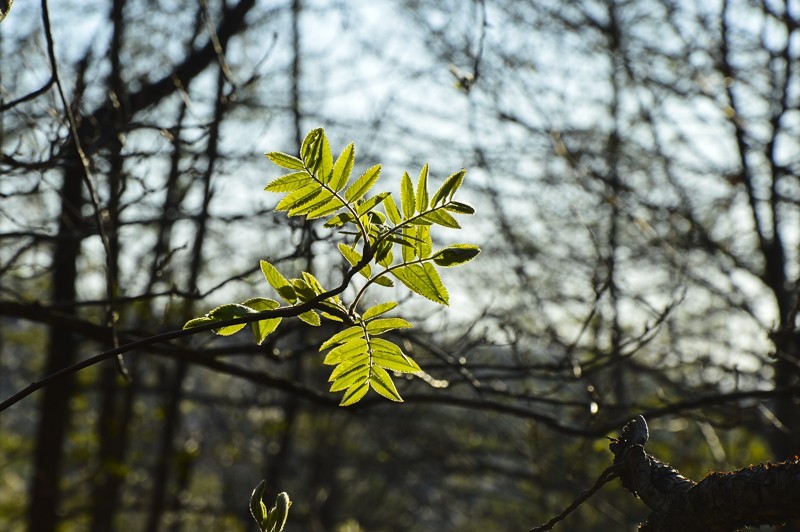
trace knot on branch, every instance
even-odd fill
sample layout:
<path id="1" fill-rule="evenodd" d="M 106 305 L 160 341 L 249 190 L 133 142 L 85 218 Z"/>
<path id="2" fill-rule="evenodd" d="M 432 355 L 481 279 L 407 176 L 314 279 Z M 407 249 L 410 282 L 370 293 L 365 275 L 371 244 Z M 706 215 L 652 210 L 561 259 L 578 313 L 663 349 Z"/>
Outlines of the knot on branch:
<path id="1" fill-rule="evenodd" d="M 637 496 L 652 510 L 657 513 L 666 511 L 673 504 L 685 504 L 688 492 L 696 483 L 684 477 L 675 469 L 645 452 L 644 447 L 649 438 L 649 432 L 645 419 L 640 414 L 625 425 L 619 438 L 612 438 L 609 447 L 615 457 L 614 461 L 624 487 Z"/>

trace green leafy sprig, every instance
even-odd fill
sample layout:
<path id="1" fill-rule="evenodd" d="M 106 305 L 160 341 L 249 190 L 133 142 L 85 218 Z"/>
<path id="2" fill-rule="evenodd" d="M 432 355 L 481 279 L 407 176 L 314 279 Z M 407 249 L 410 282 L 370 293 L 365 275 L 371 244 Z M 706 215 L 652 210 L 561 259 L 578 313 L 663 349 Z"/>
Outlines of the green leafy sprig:
<path id="1" fill-rule="evenodd" d="M 185 328 L 252 316 L 251 326 L 256 342 L 260 343 L 279 326 L 288 309 L 299 307 L 295 316 L 311 326 L 320 326 L 322 318 L 348 326 L 321 344 L 320 351 L 328 350 L 322 363 L 334 366 L 329 379 L 331 392 L 344 392 L 340 405 L 345 406 L 358 402 L 370 389 L 392 401 L 402 401 L 390 373 L 415 373 L 421 371 L 420 366 L 397 345 L 383 337 L 389 331 L 413 327 L 403 318 L 384 316 L 399 305 L 393 301 L 381 303 L 359 312 L 360 304 L 367 289 L 374 285 L 393 288 L 395 279 L 415 293 L 442 305 L 449 305 L 449 296 L 436 267 L 452 267 L 468 262 L 480 253 L 479 247 L 471 244 L 456 244 L 435 250 L 431 235 L 433 225 L 455 230 L 461 228 L 454 215 L 475 214 L 472 206 L 453 199 L 467 172 L 463 169 L 449 176 L 431 197 L 428 188 L 428 164 L 423 166 L 415 183 L 406 171 L 401 178 L 399 207 L 389 191 L 368 195 L 380 178 L 381 165 L 372 166 L 351 182 L 355 159 L 355 144 L 349 144 L 334 161 L 328 140 L 322 128 L 310 131 L 302 145 L 299 158 L 278 151 L 265 154 L 273 163 L 289 172 L 271 181 L 266 187 L 266 191 L 284 194 L 274 209 L 292 217 L 303 216 L 306 220 L 325 219 L 324 227 L 339 230 L 347 239 L 338 245 L 338 250 L 351 269 L 344 277 L 349 281 L 355 271 L 366 279 L 351 303 L 346 306 L 338 295 L 331 295 L 310 272 L 301 272 L 301 277 L 288 279 L 272 264 L 262 260 L 261 269 L 267 282 L 285 303 L 257 296 L 237 304 L 221 305 L 203 316 L 186 322 Z M 227 336 L 242 330 L 247 322 L 213 329 L 216 334 Z"/>

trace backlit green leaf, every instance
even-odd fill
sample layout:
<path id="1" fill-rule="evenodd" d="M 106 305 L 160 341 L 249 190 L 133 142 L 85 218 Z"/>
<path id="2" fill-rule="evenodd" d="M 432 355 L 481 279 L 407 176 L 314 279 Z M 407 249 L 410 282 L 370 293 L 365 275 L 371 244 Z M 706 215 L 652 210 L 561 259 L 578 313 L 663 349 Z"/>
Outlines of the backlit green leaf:
<path id="1" fill-rule="evenodd" d="M 373 363 L 388 370 L 404 373 L 415 373 L 421 371 L 421 368 L 412 359 L 389 353 L 385 351 L 373 351 Z"/>
<path id="2" fill-rule="evenodd" d="M 404 173 L 401 179 L 401 206 L 405 218 L 407 219 L 412 217 L 416 211 L 416 202 L 412 180 L 406 171 Z"/>
<path id="3" fill-rule="evenodd" d="M 340 406 L 349 406 L 356 403 L 362 399 L 367 392 L 369 387 L 368 383 L 365 379 L 364 381 L 360 383 L 349 388 L 340 402 Z"/>
<path id="4" fill-rule="evenodd" d="M 298 316 L 301 320 L 310 325 L 315 326 L 321 326 L 321 321 L 318 315 L 312 310 L 299 314 Z"/>
<path id="5" fill-rule="evenodd" d="M 315 289 L 308 285 L 305 279 L 291 279 L 289 281 L 293 288 L 299 299 L 304 302 L 308 301 L 312 299 L 318 295 Z"/>
<path id="6" fill-rule="evenodd" d="M 369 356 L 366 352 L 359 355 L 350 362 L 346 362 L 341 364 L 335 368 L 329 380 L 331 382 L 330 391 L 334 392 L 343 390 L 368 380 L 370 375 Z"/>
<path id="7" fill-rule="evenodd" d="M 333 159 L 329 143 L 324 131 L 321 127 L 311 131 L 304 140 L 301 149 L 301 157 L 307 168 L 313 171 L 322 182 L 328 182 L 333 168 Z"/>
<path id="8" fill-rule="evenodd" d="M 292 192 L 279 201 L 275 208 L 276 211 L 288 211 L 309 203 L 317 196 L 321 193 L 322 189 L 317 183 L 313 182 L 312 183 Z"/>
<path id="9" fill-rule="evenodd" d="M 366 310 L 362 315 L 362 320 L 367 321 L 383 314 L 392 310 L 398 306 L 398 302 L 390 301 L 388 302 L 382 303 L 374 306 Z"/>
<path id="10" fill-rule="evenodd" d="M 338 227 L 351 222 L 355 221 L 355 217 L 349 212 L 345 212 L 335 216 L 329 220 L 324 224 L 324 227 L 329 228 Z"/>
<path id="11" fill-rule="evenodd" d="M 404 319 L 400 318 L 379 318 L 371 321 L 367 324 L 367 332 L 371 335 L 378 335 L 386 332 L 392 330 L 404 328 L 410 328 L 414 326 L 411 323 Z"/>
<path id="12" fill-rule="evenodd" d="M 342 152 L 337 159 L 333 169 L 332 177 L 329 185 L 333 190 L 338 192 L 344 188 L 349 180 L 354 165 L 355 153 L 354 144 L 350 143 Z"/>
<path id="13" fill-rule="evenodd" d="M 305 171 L 300 172 L 296 172 L 284 175 L 275 179 L 268 184 L 265 188 L 266 191 L 278 193 L 286 193 L 294 191 L 305 186 L 307 186 L 313 182 L 313 178 Z"/>
<path id="14" fill-rule="evenodd" d="M 345 190 L 345 197 L 348 202 L 354 202 L 363 197 L 374 185 L 380 176 L 381 166 L 379 165 L 375 165 L 366 171 L 353 183 Z"/>
<path id="15" fill-rule="evenodd" d="M 428 167 L 427 162 L 422 168 L 418 180 L 416 194 L 416 210 L 421 213 L 428 208 L 428 193 L 427 189 Z"/>
<path id="16" fill-rule="evenodd" d="M 313 291 L 315 295 L 323 294 L 325 290 L 319 281 L 310 273 L 304 271 L 302 273 L 303 279 L 308 287 Z"/>
<path id="17" fill-rule="evenodd" d="M 413 264 L 392 270 L 392 274 L 396 277 L 407 287 L 414 292 L 432 301 L 442 304 L 447 305 L 449 301 L 449 296 L 441 281 L 439 274 L 429 262 L 424 264 Z"/>
<path id="18" fill-rule="evenodd" d="M 394 285 L 393 281 L 384 275 L 382 275 L 372 279 L 372 283 L 373 282 L 381 286 L 387 287 L 389 288 L 394 287 Z"/>
<path id="19" fill-rule="evenodd" d="M 207 324 L 214 323 L 216 320 L 204 316 L 204 317 L 195 318 L 188 321 L 186 323 L 183 327 L 183 329 L 188 329 Z"/>
<path id="20" fill-rule="evenodd" d="M 355 266 L 361 261 L 362 257 L 359 253 L 349 246 L 343 243 L 339 243 L 338 248 L 341 253 L 351 266 Z M 369 264 L 368 264 L 358 271 L 362 275 L 367 278 L 369 278 L 371 274 L 371 268 Z"/>
<path id="21" fill-rule="evenodd" d="M 402 244 L 402 256 L 404 262 L 412 262 L 416 257 L 417 248 L 416 227 L 407 227 L 403 229 L 403 236 L 401 239 L 401 244 L 408 241 L 411 245 Z"/>
<path id="22" fill-rule="evenodd" d="M 257 344 L 260 345 L 268 335 L 275 331 L 281 322 L 282 318 L 278 317 L 259 321 L 251 323 L 252 330 Z M 241 304 L 259 312 L 273 310 L 281 306 L 278 302 L 271 299 L 263 298 L 251 298 Z"/>
<path id="23" fill-rule="evenodd" d="M 409 373 L 413 373 L 421 370 L 415 361 L 403 353 L 399 346 L 389 341 L 382 338 L 373 338 L 371 341 L 371 346 L 373 357 L 373 362 L 386 368 L 391 370 Z"/>
<path id="24" fill-rule="evenodd" d="M 416 253 L 419 258 L 428 258 L 431 254 L 433 245 L 432 243 L 431 230 L 430 226 L 418 226 L 416 229 Z"/>
<path id="25" fill-rule="evenodd" d="M 441 208 L 427 213 L 423 217 L 423 219 L 449 228 L 460 229 L 460 226 L 454 217 Z"/>
<path id="26" fill-rule="evenodd" d="M 262 499 L 266 486 L 266 480 L 261 480 L 251 493 L 249 506 L 250 508 L 251 514 L 255 521 L 260 525 L 266 520 L 268 512 L 266 507 Z"/>
<path id="27" fill-rule="evenodd" d="M 216 321 L 222 321 L 246 316 L 255 313 L 251 308 L 240 304 L 227 304 L 218 307 L 210 311 L 206 316 Z M 223 336 L 229 336 L 243 329 L 247 324 L 238 324 L 218 328 L 213 330 L 214 333 Z"/>
<path id="28" fill-rule="evenodd" d="M 395 202 L 393 197 L 390 194 L 386 199 L 383 204 L 384 209 L 388 218 L 394 225 L 399 225 L 402 221 L 402 217 Z"/>
<path id="29" fill-rule="evenodd" d="M 441 202 L 445 202 L 452 199 L 453 196 L 463 182 L 466 172 L 465 168 L 448 177 L 439 189 L 434 195 L 431 201 L 431 206 L 436 206 Z"/>
<path id="30" fill-rule="evenodd" d="M 362 338 L 364 333 L 363 328 L 359 326 L 353 326 L 339 332 L 324 342 L 320 347 L 320 351 L 336 345 L 338 344 L 345 343 L 355 338 Z"/>
<path id="31" fill-rule="evenodd" d="M 261 269 L 267 281 L 278 293 L 283 299 L 289 303 L 294 303 L 297 299 L 295 291 L 288 281 L 273 265 L 266 261 L 262 260 L 260 262 Z"/>
<path id="32" fill-rule="evenodd" d="M 330 215 L 343 208 L 346 204 L 337 196 L 331 198 L 326 202 L 307 212 L 306 218 L 310 220 L 324 217 Z"/>
<path id="33" fill-rule="evenodd" d="M 432 258 L 437 265 L 445 267 L 450 267 L 462 264 L 471 260 L 481 252 L 478 246 L 467 244 L 456 244 L 447 247 L 437 252 Z"/>
<path id="34" fill-rule="evenodd" d="M 449 211 L 454 212 L 461 214 L 466 214 L 471 215 L 475 213 L 475 209 L 470 205 L 462 202 L 452 201 L 445 205 L 445 209 Z"/>
<path id="35" fill-rule="evenodd" d="M 353 338 L 330 350 L 327 354 L 323 362 L 324 364 L 328 365 L 339 364 L 353 357 L 359 353 L 363 353 L 367 352 L 367 341 L 362 337 L 353 337 Z"/>
<path id="36" fill-rule="evenodd" d="M 372 389 L 384 397 L 397 402 L 402 402 L 403 400 L 399 394 L 390 375 L 382 367 L 376 366 L 372 366 L 370 373 L 370 385 Z"/>
<path id="37" fill-rule="evenodd" d="M 302 161 L 296 157 L 280 152 L 270 152 L 265 154 L 273 163 L 283 168 L 301 170 L 305 168 Z"/>
<path id="38" fill-rule="evenodd" d="M 385 200 L 390 194 L 389 192 L 383 192 L 366 200 L 362 203 L 357 206 L 356 211 L 359 216 L 360 216 L 368 212 Z"/>

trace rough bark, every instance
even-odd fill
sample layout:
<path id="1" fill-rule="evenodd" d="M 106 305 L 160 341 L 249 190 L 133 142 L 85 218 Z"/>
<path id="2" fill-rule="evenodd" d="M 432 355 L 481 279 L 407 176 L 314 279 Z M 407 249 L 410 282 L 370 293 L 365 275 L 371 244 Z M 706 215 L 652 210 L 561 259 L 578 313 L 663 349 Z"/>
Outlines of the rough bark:
<path id="1" fill-rule="evenodd" d="M 746 526 L 776 525 L 800 517 L 800 460 L 795 460 L 772 464 L 768 463 L 752 466 L 731 472 L 713 472 L 698 483 L 684 477 L 673 468 L 644 451 L 647 440 L 646 421 L 640 416 L 626 425 L 620 438 L 612 439 L 610 449 L 614 453 L 619 475 L 624 487 L 644 502 L 653 511 L 639 530 L 655 532 L 680 530 L 686 532 L 719 532 L 737 530 Z"/>

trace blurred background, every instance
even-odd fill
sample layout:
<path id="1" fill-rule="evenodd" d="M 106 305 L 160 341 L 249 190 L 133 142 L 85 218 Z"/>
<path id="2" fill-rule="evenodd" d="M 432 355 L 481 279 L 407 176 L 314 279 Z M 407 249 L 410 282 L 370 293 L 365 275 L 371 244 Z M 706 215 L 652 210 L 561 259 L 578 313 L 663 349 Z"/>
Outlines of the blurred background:
<path id="1" fill-rule="evenodd" d="M 400 175 L 431 163 L 431 188 L 462 167 L 469 169 L 461 198 L 477 208 L 460 233 L 441 237 L 480 245 L 484 252 L 467 266 L 442 272 L 452 303 L 446 310 L 400 289 L 370 291 L 367 303 L 399 299 L 401 314 L 418 326 L 395 338 L 418 360 L 425 373 L 397 379 L 405 404 L 390 404 L 372 393 L 354 408 L 338 408 L 339 394 L 329 394 L 318 346 L 335 328 L 313 329 L 289 319 L 260 347 L 244 334 L 223 339 L 207 333 L 126 353 L 127 381 L 112 359 L 60 380 L 0 413 L 0 529 L 9 531 L 254 530 L 246 508 L 249 492 L 265 477 L 269 496 L 288 490 L 293 500 L 288 531 L 525 530 L 549 520 L 592 484 L 611 460 L 606 438 L 639 412 L 652 425 L 648 450 L 692 477 L 800 454 L 800 338 L 797 319 L 800 234 L 800 1 L 702 0 L 287 0 L 55 0 L 15 3 L 0 33 L 0 400 L 63 367 L 121 343 L 172 330 L 217 305 L 254 296 L 275 297 L 257 266 L 263 258 L 291 277 L 306 269 L 330 287 L 342 280 L 343 264 L 333 244 L 343 236 L 272 212 L 278 197 L 262 190 L 281 171 L 262 156 L 265 151 L 296 153 L 307 130 L 324 126 L 336 154 L 354 140 L 357 173 L 383 162 L 382 188 L 396 191 Z M 614 481 L 561 523 L 564 530 L 634 530 L 649 510 Z M 58 74 L 87 160 L 81 162 L 54 79 Z"/>

